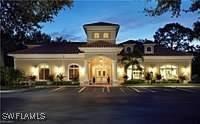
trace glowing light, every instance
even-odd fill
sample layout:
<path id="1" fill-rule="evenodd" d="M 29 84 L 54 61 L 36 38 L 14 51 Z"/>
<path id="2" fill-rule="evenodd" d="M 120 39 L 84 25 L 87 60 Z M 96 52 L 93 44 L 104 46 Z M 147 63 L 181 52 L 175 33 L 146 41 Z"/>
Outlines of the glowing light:
<path id="1" fill-rule="evenodd" d="M 119 77 L 123 76 L 124 74 L 124 68 L 122 67 L 118 67 L 117 72 Z"/>
<path id="2" fill-rule="evenodd" d="M 55 73 L 58 74 L 63 74 L 64 72 L 64 67 L 62 66 L 56 66 L 55 69 Z"/>
<path id="3" fill-rule="evenodd" d="M 156 67 L 150 67 L 149 66 L 148 71 L 151 72 L 155 73 L 156 71 Z"/>
<path id="4" fill-rule="evenodd" d="M 190 67 L 182 67 L 181 70 L 182 74 L 186 76 L 188 76 L 190 72 Z"/>
<path id="5" fill-rule="evenodd" d="M 40 68 L 48 68 L 50 67 L 46 64 L 42 64 L 41 63 Z"/>
<path id="6" fill-rule="evenodd" d="M 32 66 L 31 69 L 31 75 L 33 75 L 37 76 L 38 74 L 38 67 L 36 66 Z"/>
<path id="7" fill-rule="evenodd" d="M 85 74 L 85 70 L 86 72 L 85 67 L 80 67 L 80 76 L 84 76 Z"/>

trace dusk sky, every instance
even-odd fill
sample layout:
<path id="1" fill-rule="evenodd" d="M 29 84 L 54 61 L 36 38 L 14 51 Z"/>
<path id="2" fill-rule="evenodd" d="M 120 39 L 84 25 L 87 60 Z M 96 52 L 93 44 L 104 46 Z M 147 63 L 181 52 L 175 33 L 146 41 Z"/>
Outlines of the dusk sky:
<path id="1" fill-rule="evenodd" d="M 59 14 L 55 17 L 53 22 L 46 23 L 42 24 L 43 28 L 41 30 L 46 33 L 49 34 L 53 37 L 61 36 L 68 40 L 77 41 L 86 41 L 86 36 L 82 26 L 87 23 L 99 22 L 100 21 L 107 22 L 116 23 L 120 24 L 120 28 L 117 39 L 117 43 L 127 40 L 132 39 L 136 40 L 137 39 L 152 39 L 155 32 L 159 27 L 163 27 L 166 23 L 177 22 L 187 27 L 192 27 L 193 22 L 195 22 L 198 18 L 197 13 L 184 13 L 182 12 L 180 17 L 176 18 L 171 18 L 171 13 L 167 13 L 161 16 L 155 17 L 145 16 L 145 13 L 143 11 L 145 7 L 150 7 L 153 3 L 144 2 L 148 0 L 120 0 L 116 1 L 110 0 L 103 0 L 103 2 L 98 0 L 91 1 L 89 0 L 85 0 L 77 1 L 75 0 L 71 9 L 67 8 L 60 11 Z M 183 0 L 184 3 L 182 5 L 185 10 L 190 4 L 189 0 Z"/>

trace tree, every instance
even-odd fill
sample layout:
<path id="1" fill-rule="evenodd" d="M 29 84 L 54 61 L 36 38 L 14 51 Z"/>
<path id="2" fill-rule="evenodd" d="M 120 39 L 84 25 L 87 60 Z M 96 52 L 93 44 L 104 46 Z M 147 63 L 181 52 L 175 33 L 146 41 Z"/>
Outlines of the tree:
<path id="1" fill-rule="evenodd" d="M 182 10 L 181 5 L 183 1 L 184 0 L 154 0 L 156 3 L 156 7 L 152 8 L 153 7 L 149 8 L 146 8 L 144 9 L 146 13 L 150 16 L 159 16 L 167 12 L 171 12 L 172 17 L 176 17 L 180 16 L 181 12 L 181 11 L 186 12 L 196 12 L 200 13 L 200 0 L 191 0 L 191 4 L 189 8 L 185 9 L 183 9 Z M 147 1 L 151 1 L 153 0 L 149 0 Z"/>
<path id="2" fill-rule="evenodd" d="M 5 0 L 1 0 L 0 8 L 1 14 L 0 20 L 1 22 L 1 30 L 11 33 L 26 32 L 31 31 L 40 27 L 39 23 L 45 22 L 52 21 L 53 17 L 58 14 L 59 10 L 60 10 L 65 6 L 71 7 L 73 1 L 71 0 L 29 0 L 23 0 L 15 1 Z"/>
<path id="3" fill-rule="evenodd" d="M 200 21 L 198 21 L 194 23 L 193 26 L 194 37 L 198 40 L 200 40 Z"/>
<path id="4" fill-rule="evenodd" d="M 138 70 L 142 70 L 142 67 L 140 66 L 140 62 L 143 61 L 143 57 L 141 56 L 143 56 L 140 49 L 136 46 L 135 46 L 133 51 L 129 53 L 127 53 L 122 57 L 121 61 L 124 65 L 125 72 L 127 72 L 128 67 L 131 66 L 132 66 L 131 76 L 131 80 L 133 80 L 133 72 L 135 69 Z"/>
<path id="5" fill-rule="evenodd" d="M 50 36 L 46 34 L 41 32 L 42 31 L 36 31 L 34 32 L 30 35 L 27 36 L 24 42 L 26 44 L 38 44 L 49 43 L 51 41 L 51 37 Z"/>
<path id="6" fill-rule="evenodd" d="M 190 42 L 192 42 L 193 38 L 193 34 L 192 30 L 181 25 L 177 23 L 169 23 L 171 24 L 166 24 L 163 28 L 159 28 L 157 32 L 156 31 L 154 36 L 155 42 L 156 42 L 160 45 L 162 45 L 168 48 L 170 48 L 174 50 L 180 50 L 178 51 L 185 50 L 185 48 L 190 46 Z"/>
<path id="7" fill-rule="evenodd" d="M 193 53 L 194 57 L 192 64 L 192 73 L 193 75 L 196 74 L 200 77 L 200 46 L 198 45 L 197 44 L 196 49 Z"/>
<path id="8" fill-rule="evenodd" d="M 5 0 L 1 0 L 0 3 L 0 14 L 1 14 L 0 18 L 1 28 L 0 27 L 1 33 L 1 66 L 4 66 L 4 63 L 7 58 L 5 58 L 5 57 L 9 51 L 10 52 L 18 49 L 20 48 L 15 46 L 21 45 L 23 41 L 27 40 L 27 36 L 28 37 L 35 34 L 34 33 L 37 29 L 41 28 L 39 24 L 44 23 L 50 21 L 55 17 L 62 8 L 66 6 L 71 7 L 73 2 L 72 0 L 23 0 L 15 1 Z M 48 37 L 43 34 L 41 35 L 42 39 L 48 39 Z"/>

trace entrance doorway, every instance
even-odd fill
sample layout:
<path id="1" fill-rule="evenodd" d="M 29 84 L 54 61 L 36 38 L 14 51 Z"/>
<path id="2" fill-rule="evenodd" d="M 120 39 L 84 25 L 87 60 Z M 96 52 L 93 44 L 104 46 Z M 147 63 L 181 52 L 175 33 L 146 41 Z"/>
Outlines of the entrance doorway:
<path id="1" fill-rule="evenodd" d="M 107 77 L 109 76 L 108 71 L 108 69 L 100 68 L 96 68 L 95 71 L 96 83 L 106 83 L 107 81 Z"/>
<path id="2" fill-rule="evenodd" d="M 109 76 L 110 80 L 112 79 L 112 60 L 106 57 L 101 56 L 97 56 L 99 57 L 92 58 L 90 62 L 89 71 L 89 77 L 92 82 L 95 77 L 95 84 L 107 84 L 108 82 L 107 80 Z"/>

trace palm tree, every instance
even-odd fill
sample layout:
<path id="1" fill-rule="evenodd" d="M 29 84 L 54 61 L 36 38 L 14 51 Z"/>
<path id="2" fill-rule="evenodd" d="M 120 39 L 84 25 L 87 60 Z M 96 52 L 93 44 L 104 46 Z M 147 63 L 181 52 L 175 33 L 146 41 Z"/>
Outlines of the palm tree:
<path id="1" fill-rule="evenodd" d="M 127 70 L 129 66 L 132 66 L 131 76 L 131 80 L 133 80 L 133 71 L 136 70 L 142 70 L 142 68 L 140 64 L 142 60 L 143 62 L 143 56 L 141 50 L 138 50 L 140 49 L 136 46 L 135 46 L 132 52 L 126 53 L 123 55 L 121 60 L 122 64 L 124 64 L 125 73 L 127 74 Z"/>

